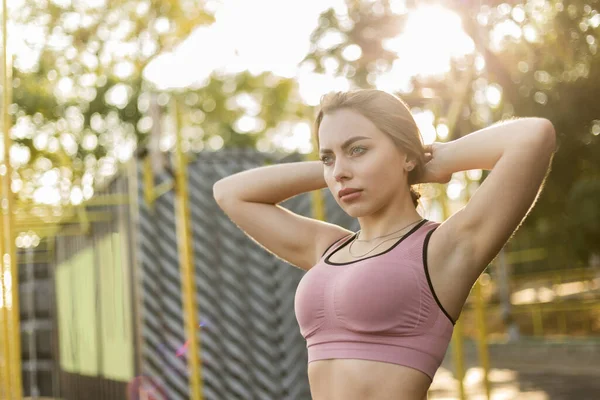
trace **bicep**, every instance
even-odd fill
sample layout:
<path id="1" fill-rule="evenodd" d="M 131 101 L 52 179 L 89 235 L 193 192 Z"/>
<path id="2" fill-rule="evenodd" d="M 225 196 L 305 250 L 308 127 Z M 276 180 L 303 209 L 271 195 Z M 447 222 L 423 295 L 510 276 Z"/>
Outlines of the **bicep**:
<path id="1" fill-rule="evenodd" d="M 299 215 L 278 205 L 250 202 L 234 199 L 225 199 L 221 197 L 217 202 L 226 215 L 249 237 L 262 247 L 279 258 L 303 270 L 309 270 L 320 257 L 321 253 L 325 251 L 326 247 L 341 237 L 347 235 L 349 231 L 337 225 Z"/>

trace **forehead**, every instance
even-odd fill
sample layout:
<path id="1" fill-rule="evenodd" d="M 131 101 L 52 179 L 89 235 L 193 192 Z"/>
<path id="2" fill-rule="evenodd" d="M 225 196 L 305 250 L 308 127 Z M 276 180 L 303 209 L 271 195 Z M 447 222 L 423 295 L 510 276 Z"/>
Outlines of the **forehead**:
<path id="1" fill-rule="evenodd" d="M 375 125 L 370 120 L 359 113 L 348 109 L 341 109 L 325 115 L 320 125 L 318 134 L 321 148 L 332 148 L 340 144 L 345 140 L 354 136 L 368 136 L 377 139 L 381 134 Z"/>

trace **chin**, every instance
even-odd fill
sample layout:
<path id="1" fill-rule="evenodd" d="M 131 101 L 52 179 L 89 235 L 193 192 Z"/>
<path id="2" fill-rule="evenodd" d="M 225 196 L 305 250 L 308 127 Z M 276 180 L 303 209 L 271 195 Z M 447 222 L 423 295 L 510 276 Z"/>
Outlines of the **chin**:
<path id="1" fill-rule="evenodd" d="M 366 210 L 364 206 L 351 204 L 352 205 L 346 205 L 340 204 L 340 206 L 345 213 L 351 217 L 356 218 L 362 217 L 370 214 L 371 213 L 367 210 Z"/>

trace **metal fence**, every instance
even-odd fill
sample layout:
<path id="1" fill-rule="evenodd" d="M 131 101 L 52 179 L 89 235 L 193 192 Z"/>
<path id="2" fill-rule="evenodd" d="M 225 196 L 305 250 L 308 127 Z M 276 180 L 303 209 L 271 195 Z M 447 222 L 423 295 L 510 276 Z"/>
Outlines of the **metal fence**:
<path id="1" fill-rule="evenodd" d="M 212 195 L 212 186 L 218 180 L 228 175 L 276 161 L 271 156 L 247 150 L 229 150 L 216 153 L 202 153 L 196 161 L 189 165 L 189 186 L 196 272 L 197 299 L 201 329 L 201 357 L 205 399 L 310 399 L 310 394 L 306 372 L 306 347 L 298 329 L 293 307 L 295 289 L 304 272 L 278 259 L 247 237 L 219 208 Z M 153 207 L 145 202 L 144 188 L 139 186 L 139 252 L 143 291 L 143 350 L 142 375 L 151 377 L 163 387 L 169 399 L 186 399 L 188 390 L 186 363 L 183 357 L 177 357 L 176 352 L 186 340 L 183 327 L 179 267 L 176 237 L 174 195 L 171 190 L 158 198 Z M 307 193 L 288 200 L 283 206 L 301 215 L 311 216 L 311 199 Z M 349 227 L 353 224 L 331 197 L 326 197 L 328 220 Z M 299 156 L 290 156 L 280 162 L 303 161 Z M 171 178 L 166 174 L 159 177 L 156 184 L 160 185 Z"/>
<path id="2" fill-rule="evenodd" d="M 65 229 L 44 243 L 50 247 L 48 270 L 48 326 L 44 347 L 52 349 L 47 357 L 48 367 L 44 385 L 31 380 L 41 378 L 42 363 L 24 365 L 30 376 L 25 384 L 27 393 L 61 397 L 65 399 L 138 399 L 141 392 L 154 392 L 154 397 L 172 400 L 189 399 L 189 371 L 187 367 L 181 286 L 174 190 L 169 184 L 173 177 L 166 173 L 155 176 L 153 185 L 164 190 L 149 204 L 144 179 L 144 166 L 142 162 L 132 165 L 132 173 L 119 175 L 85 207 L 85 215 L 95 216 L 77 232 Z M 203 392 L 203 399 L 310 399 L 306 371 L 306 347 L 298 329 L 293 306 L 295 289 L 304 272 L 275 257 L 243 233 L 219 208 L 212 195 L 212 185 L 223 177 L 268 163 L 302 161 L 302 156 L 293 155 L 277 160 L 276 156 L 248 150 L 227 150 L 213 153 L 202 153 L 188 168 L 199 322 L 202 326 L 200 332 Z M 343 212 L 328 192 L 324 191 L 327 220 L 355 230 L 357 223 Z M 286 201 L 283 206 L 301 215 L 312 216 L 311 195 L 303 194 Z M 20 298 L 25 302 L 38 290 L 33 288 Z M 42 347 L 38 346 L 36 357 L 39 361 Z M 31 312 L 31 307 L 24 307 L 24 312 Z M 23 347 L 31 342 L 25 337 Z"/>
<path id="3" fill-rule="evenodd" d="M 66 400 L 79 399 L 101 400 L 140 399 L 140 392 L 153 392 L 156 399 L 190 399 L 185 333 L 173 177 L 166 172 L 153 177 L 152 187 L 156 197 L 149 201 L 147 176 L 142 162 L 132 162 L 128 171 L 118 176 L 89 202 L 77 221 L 77 230 L 70 224 L 36 248 L 35 253 L 24 250 L 20 252 L 21 303 L 24 394 L 61 397 Z M 212 195 L 213 184 L 225 176 L 267 164 L 304 161 L 298 154 L 283 158 L 250 150 L 227 150 L 201 153 L 188 167 L 198 319 L 201 323 L 199 338 L 204 399 L 310 399 L 306 367 L 306 347 L 298 328 L 293 306 L 295 289 L 304 272 L 275 257 L 243 233 L 219 208 Z M 351 230 L 358 230 L 357 222 L 342 211 L 327 190 L 322 190 L 327 220 Z M 283 202 L 283 206 L 301 215 L 313 217 L 312 195 L 303 194 Z M 492 311 L 489 295 L 488 327 L 493 326 L 500 313 Z M 471 317 L 468 305 L 461 319 L 468 322 Z M 554 287 L 563 288 L 567 280 L 562 277 Z M 512 310 L 518 320 L 519 307 Z"/>

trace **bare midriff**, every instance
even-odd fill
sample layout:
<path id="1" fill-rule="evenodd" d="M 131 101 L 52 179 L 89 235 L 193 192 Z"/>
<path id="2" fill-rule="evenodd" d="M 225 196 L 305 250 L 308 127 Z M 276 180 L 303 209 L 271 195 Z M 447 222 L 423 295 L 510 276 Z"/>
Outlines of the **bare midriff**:
<path id="1" fill-rule="evenodd" d="M 317 360 L 308 364 L 308 376 L 310 385 L 312 400 L 426 400 L 428 389 L 432 380 L 424 373 L 415 369 L 395 364 L 375 361 L 355 359 L 334 359 L 332 360 Z"/>

